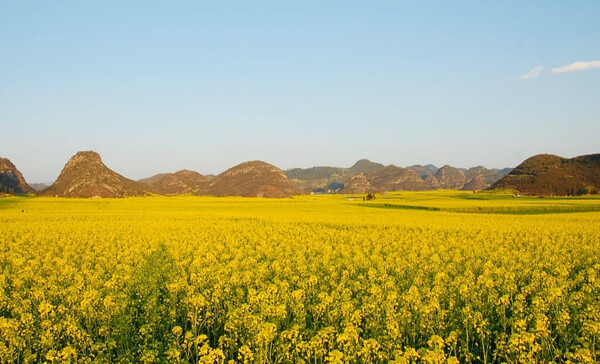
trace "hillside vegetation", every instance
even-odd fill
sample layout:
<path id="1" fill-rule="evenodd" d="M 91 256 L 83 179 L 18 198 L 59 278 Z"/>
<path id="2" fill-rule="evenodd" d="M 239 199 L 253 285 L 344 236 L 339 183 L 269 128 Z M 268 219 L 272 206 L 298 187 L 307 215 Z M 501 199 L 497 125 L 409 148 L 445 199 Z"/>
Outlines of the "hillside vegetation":
<path id="1" fill-rule="evenodd" d="M 586 155 L 568 159 L 553 155 L 544 154 L 531 157 L 523 162 L 491 187 L 491 189 L 510 189 L 525 195 L 557 196 L 595 194 L 600 193 L 600 154 Z"/>

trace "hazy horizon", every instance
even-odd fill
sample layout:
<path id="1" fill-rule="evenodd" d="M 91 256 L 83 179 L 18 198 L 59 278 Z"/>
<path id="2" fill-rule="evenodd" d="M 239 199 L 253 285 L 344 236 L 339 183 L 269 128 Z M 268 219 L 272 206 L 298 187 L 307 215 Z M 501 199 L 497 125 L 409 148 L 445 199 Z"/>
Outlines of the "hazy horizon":
<path id="1" fill-rule="evenodd" d="M 31 183 L 54 181 L 69 158 L 80 150 L 97 150 L 108 167 L 133 180 L 188 168 L 204 174 L 217 174 L 245 160 L 263 160 L 284 169 L 320 166 L 348 167 L 364 158 L 387 165 L 444 164 L 465 168 L 482 165 L 488 168 L 513 167 L 532 155 L 546 153 L 569 157 L 599 152 L 600 128 L 600 22 L 600 1 L 546 3 L 542 1 L 489 3 L 472 1 L 440 2 L 364 2 L 351 1 L 282 3 L 273 1 L 201 3 L 195 2 L 50 2 L 1 2 L 0 43 L 0 157 L 9 158 Z"/>

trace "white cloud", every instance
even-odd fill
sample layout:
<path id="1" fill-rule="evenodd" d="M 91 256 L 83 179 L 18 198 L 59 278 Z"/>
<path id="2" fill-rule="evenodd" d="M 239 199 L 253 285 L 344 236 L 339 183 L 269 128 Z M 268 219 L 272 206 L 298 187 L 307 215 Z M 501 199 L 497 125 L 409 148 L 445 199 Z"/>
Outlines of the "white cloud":
<path id="1" fill-rule="evenodd" d="M 533 68 L 525 74 L 520 77 L 522 79 L 533 79 L 539 77 L 541 73 L 544 68 L 543 66 L 538 66 Z"/>
<path id="2" fill-rule="evenodd" d="M 596 68 L 600 68 L 600 59 L 595 61 L 591 61 L 587 62 L 583 61 L 578 61 L 571 64 L 556 68 L 553 68 L 551 72 L 553 74 L 558 74 L 577 71 L 582 71 Z"/>

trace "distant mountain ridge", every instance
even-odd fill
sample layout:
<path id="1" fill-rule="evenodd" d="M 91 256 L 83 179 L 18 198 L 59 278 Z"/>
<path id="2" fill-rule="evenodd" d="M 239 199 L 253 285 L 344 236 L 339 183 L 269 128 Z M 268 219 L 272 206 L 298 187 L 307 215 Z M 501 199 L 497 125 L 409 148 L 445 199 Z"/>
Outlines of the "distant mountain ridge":
<path id="1" fill-rule="evenodd" d="M 324 179 L 328 178 L 334 174 L 339 172 L 342 168 L 323 166 L 318 166 L 304 169 L 300 168 L 295 168 L 284 171 L 284 172 L 289 179 L 307 180 Z"/>
<path id="2" fill-rule="evenodd" d="M 153 190 L 157 193 L 165 195 L 173 195 L 189 193 L 194 193 L 205 189 L 210 179 L 197 172 L 188 170 L 181 170 L 174 173 L 168 173 L 160 174 L 137 181 L 153 187 Z"/>
<path id="3" fill-rule="evenodd" d="M 352 176 L 359 173 L 368 173 L 381 168 L 385 166 L 384 165 L 379 163 L 373 162 L 367 159 L 362 159 L 360 160 L 359 160 L 352 166 L 347 170 L 347 174 L 351 176 Z"/>
<path id="4" fill-rule="evenodd" d="M 524 195 L 575 195 L 600 193 L 600 154 L 585 155 L 569 159 L 547 154 L 537 155 L 527 159 L 515 169 L 488 169 L 482 166 L 468 168 L 458 168 L 446 165 L 439 168 L 432 164 L 403 167 L 382 164 L 362 159 L 347 168 L 328 167 L 296 168 L 285 171 L 263 161 L 244 162 L 216 176 L 206 176 L 190 170 L 159 174 L 139 181 L 133 181 L 113 171 L 106 166 L 98 153 L 91 151 L 79 152 L 69 159 L 57 180 L 45 189 L 43 184 L 34 184 L 40 195 L 71 197 L 118 197 L 145 196 L 153 194 L 174 195 L 189 193 L 197 195 L 273 197 L 287 197 L 304 193 L 365 193 L 395 191 L 415 191 L 440 189 L 472 190 L 493 189 L 510 189 Z M 34 195 L 36 191 L 25 180 L 18 170 L 8 159 L 0 158 L 0 192 L 12 194 L 23 194 Z"/>
<path id="5" fill-rule="evenodd" d="M 368 181 L 376 188 L 380 191 L 390 191 L 411 190 L 415 191 L 426 190 L 427 187 L 423 179 L 413 170 L 406 168 L 398 167 L 394 165 L 390 165 L 378 169 L 371 172 L 366 175 Z"/>
<path id="6" fill-rule="evenodd" d="M 600 154 L 584 155 L 569 159 L 549 154 L 540 154 L 527 159 L 490 187 L 490 189 L 510 189 L 524 195 L 557 196 L 593 194 L 600 194 Z"/>
<path id="7" fill-rule="evenodd" d="M 392 191 L 405 190 L 409 191 L 432 190 L 440 188 L 445 189 L 462 189 L 466 187 L 470 190 L 480 190 L 488 187 L 499 179 L 511 169 L 489 169 L 479 166 L 468 169 L 457 168 L 446 165 L 440 168 L 432 164 L 422 165 L 414 165 L 404 168 L 392 165 L 386 166 L 382 164 L 363 159 L 356 162 L 353 166 L 348 168 L 330 167 L 314 167 L 305 169 L 297 168 L 285 171 L 290 180 L 305 192 L 332 192 L 351 193 L 347 191 L 373 189 L 379 191 Z M 370 187 L 367 188 L 363 176 L 353 181 L 350 187 L 345 186 L 359 173 L 363 174 Z"/>
<path id="8" fill-rule="evenodd" d="M 415 165 L 407 167 L 407 168 L 412 170 L 416 172 L 424 181 L 427 177 L 432 176 L 436 173 L 439 168 L 434 165 L 430 164 L 426 164 L 428 165 Z"/>
<path id="9" fill-rule="evenodd" d="M 36 192 L 42 191 L 52 185 L 52 183 L 31 183 L 30 185 Z"/>
<path id="10" fill-rule="evenodd" d="M 349 168 L 331 167 L 320 167 L 320 166 L 303 169 L 297 168 L 286 170 L 285 173 L 289 179 L 305 192 L 324 191 L 332 192 L 343 187 L 346 182 L 353 176 L 360 173 L 368 173 L 379 168 L 383 168 L 383 164 L 372 162 L 367 159 L 361 159 Z"/>

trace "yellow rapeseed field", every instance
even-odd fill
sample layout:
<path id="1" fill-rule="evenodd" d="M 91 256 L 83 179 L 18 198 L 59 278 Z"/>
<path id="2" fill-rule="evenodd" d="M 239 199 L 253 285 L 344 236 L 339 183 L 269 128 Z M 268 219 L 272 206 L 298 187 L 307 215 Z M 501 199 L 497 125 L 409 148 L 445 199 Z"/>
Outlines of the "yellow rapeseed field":
<path id="1" fill-rule="evenodd" d="M 591 198 L 569 199 L 541 199 L 453 192 L 391 193 L 366 202 L 359 196 L 303 196 L 287 199 L 220 198 L 187 196 L 115 199 L 0 198 L 0 363 L 179 363 L 564 363 L 594 363 L 600 361 L 600 200 Z"/>

